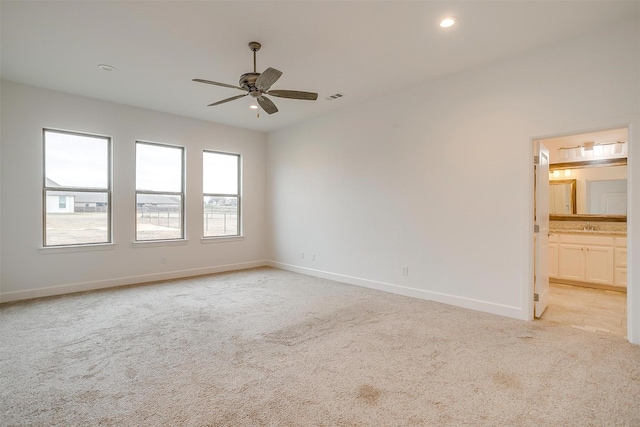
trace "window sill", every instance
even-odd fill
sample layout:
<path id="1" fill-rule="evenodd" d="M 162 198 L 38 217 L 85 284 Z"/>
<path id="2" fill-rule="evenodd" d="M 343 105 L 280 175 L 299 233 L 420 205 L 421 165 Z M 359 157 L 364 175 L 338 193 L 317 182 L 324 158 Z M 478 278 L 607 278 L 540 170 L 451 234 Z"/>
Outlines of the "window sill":
<path id="1" fill-rule="evenodd" d="M 240 241 L 244 240 L 245 236 L 221 236 L 219 237 L 204 237 L 200 239 L 202 244 L 219 243 L 234 241 Z"/>
<path id="2" fill-rule="evenodd" d="M 52 246 L 40 247 L 39 250 L 43 254 L 54 254 L 67 253 L 88 252 L 96 251 L 115 250 L 115 243 L 103 243 L 99 244 L 93 244 L 61 246 Z"/>
<path id="3" fill-rule="evenodd" d="M 176 240 L 160 240 L 142 241 L 138 241 L 132 242 L 132 246 L 135 248 L 149 247 L 166 246 L 188 245 L 188 240 L 184 239 L 178 239 Z"/>

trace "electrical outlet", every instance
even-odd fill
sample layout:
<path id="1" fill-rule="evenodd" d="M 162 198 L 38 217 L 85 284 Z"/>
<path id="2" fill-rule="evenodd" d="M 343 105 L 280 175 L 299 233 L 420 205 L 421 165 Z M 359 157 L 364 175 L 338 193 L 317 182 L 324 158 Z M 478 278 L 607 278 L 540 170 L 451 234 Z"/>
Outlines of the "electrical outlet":
<path id="1" fill-rule="evenodd" d="M 408 276 L 408 268 L 407 266 L 403 266 L 402 269 L 402 275 L 404 276 Z"/>
<path id="2" fill-rule="evenodd" d="M 160 259 L 161 264 L 166 264 L 166 257 L 162 256 Z"/>
<path id="3" fill-rule="evenodd" d="M 305 256 L 304 252 L 301 252 L 300 255 L 300 259 L 304 259 L 305 257 Z"/>
<path id="4" fill-rule="evenodd" d="M 312 254 L 312 261 L 315 261 L 316 259 L 316 255 L 314 254 Z"/>

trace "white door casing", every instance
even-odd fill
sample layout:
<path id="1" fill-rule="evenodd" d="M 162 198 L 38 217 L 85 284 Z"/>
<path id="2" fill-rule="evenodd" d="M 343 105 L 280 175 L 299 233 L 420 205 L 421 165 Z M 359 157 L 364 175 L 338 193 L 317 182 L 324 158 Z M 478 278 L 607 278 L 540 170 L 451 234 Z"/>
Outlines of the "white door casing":
<path id="1" fill-rule="evenodd" d="M 549 151 L 541 141 L 535 141 L 534 154 L 536 156 L 535 177 L 535 206 L 534 221 L 535 239 L 534 237 L 535 267 L 534 292 L 535 293 L 534 314 L 536 318 L 540 317 L 548 305 L 549 295 L 549 272 L 548 268 L 549 256 L 548 252 L 549 242 Z"/>

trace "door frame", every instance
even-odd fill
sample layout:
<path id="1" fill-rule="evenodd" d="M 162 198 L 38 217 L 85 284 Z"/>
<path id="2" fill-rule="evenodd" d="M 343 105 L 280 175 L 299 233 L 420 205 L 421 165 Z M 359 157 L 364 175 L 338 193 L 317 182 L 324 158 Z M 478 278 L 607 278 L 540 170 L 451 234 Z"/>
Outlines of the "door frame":
<path id="1" fill-rule="evenodd" d="M 542 139 L 536 139 L 534 142 L 534 158 L 538 157 L 534 162 L 534 229 L 531 231 L 534 232 L 534 296 L 538 296 L 538 300 L 534 299 L 534 318 L 540 318 L 547 307 L 549 298 L 549 275 L 548 262 L 549 256 L 548 252 L 549 246 L 549 174 L 550 161 L 549 150 L 544 144 Z M 541 213 L 546 213 L 546 218 L 537 216 Z"/>
<path id="2" fill-rule="evenodd" d="M 566 128 L 546 133 L 541 132 L 538 136 L 530 137 L 528 141 L 527 160 L 529 166 L 526 170 L 528 178 L 528 212 L 526 224 L 523 228 L 524 240 L 527 244 L 527 248 L 524 252 L 526 259 L 523 265 L 528 266 L 524 271 L 522 301 L 522 319 L 532 321 L 534 318 L 534 303 L 533 296 L 535 292 L 534 275 L 535 271 L 533 226 L 534 222 L 534 184 L 535 176 L 534 153 L 535 141 L 565 136 L 595 132 L 612 129 L 627 128 L 628 134 L 627 178 L 628 182 L 627 205 L 627 338 L 629 342 L 640 345 L 640 246 L 636 248 L 633 241 L 640 243 L 640 189 L 635 189 L 634 182 L 640 187 L 640 166 L 636 167 L 633 160 L 640 157 L 640 116 L 634 116 L 626 120 L 615 121 L 593 122 L 583 127 L 577 126 L 570 130 Z M 637 271 L 633 268 L 634 264 L 639 267 Z M 638 194 L 635 198 L 634 193 Z"/>

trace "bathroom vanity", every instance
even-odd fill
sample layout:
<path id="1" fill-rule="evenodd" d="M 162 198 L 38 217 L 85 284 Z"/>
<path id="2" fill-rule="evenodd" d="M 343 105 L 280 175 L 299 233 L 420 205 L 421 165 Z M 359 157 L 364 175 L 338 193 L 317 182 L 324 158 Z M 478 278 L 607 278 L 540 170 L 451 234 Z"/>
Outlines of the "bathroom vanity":
<path id="1" fill-rule="evenodd" d="M 621 290 L 626 290 L 627 280 L 627 243 L 626 232 L 585 230 L 552 230 L 549 239 L 549 277 L 553 282 Z"/>

